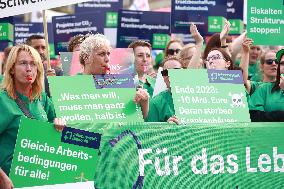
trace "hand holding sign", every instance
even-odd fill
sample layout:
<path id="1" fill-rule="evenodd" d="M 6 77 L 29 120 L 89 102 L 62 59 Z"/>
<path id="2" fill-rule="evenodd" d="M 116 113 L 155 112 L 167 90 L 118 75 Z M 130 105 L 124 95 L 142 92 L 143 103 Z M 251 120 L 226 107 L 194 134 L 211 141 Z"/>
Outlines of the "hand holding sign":
<path id="1" fill-rule="evenodd" d="M 10 189 L 14 188 L 12 181 L 10 179 L 1 168 L 0 171 L 0 188 L 3 189 Z"/>
<path id="2" fill-rule="evenodd" d="M 55 118 L 54 121 L 54 125 L 55 129 L 59 132 L 62 132 L 66 125 L 66 121 L 63 119 L 59 118 Z"/>
<path id="3" fill-rule="evenodd" d="M 180 124 L 179 119 L 178 120 L 177 116 L 173 115 L 175 116 L 170 117 L 167 121 L 169 123 L 174 123 L 178 125 Z"/>

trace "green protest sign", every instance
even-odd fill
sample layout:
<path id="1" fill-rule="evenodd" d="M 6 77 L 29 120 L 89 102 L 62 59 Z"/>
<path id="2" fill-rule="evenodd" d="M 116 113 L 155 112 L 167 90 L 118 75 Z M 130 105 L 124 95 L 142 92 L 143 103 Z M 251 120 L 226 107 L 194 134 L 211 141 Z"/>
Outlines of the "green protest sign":
<path id="1" fill-rule="evenodd" d="M 101 135 L 97 133 L 92 133 L 70 128 L 65 128 L 62 133 L 55 130 L 53 124 L 23 118 L 19 129 L 10 173 L 10 177 L 15 187 L 15 188 L 30 187 L 34 189 L 39 188 L 41 189 L 46 188 L 50 189 L 53 188 L 93 188 L 93 182 L 95 169 L 97 164 L 98 150 L 100 143 Z"/>
<path id="2" fill-rule="evenodd" d="M 0 41 L 4 41 L 2 40 L 9 41 L 13 41 L 14 39 L 14 28 L 12 24 L 8 23 L 0 23 Z"/>
<path id="3" fill-rule="evenodd" d="M 51 95 L 53 100 L 57 116 L 65 119 L 67 123 L 96 122 L 121 122 L 144 121 L 140 109 L 133 101 L 136 91 L 134 87 L 130 88 L 129 87 L 121 88 L 106 88 L 107 85 L 114 81 L 110 77 L 109 83 L 104 84 L 107 81 L 102 81 L 98 79 L 94 79 L 92 75 L 82 75 L 80 76 L 74 76 L 50 77 L 48 78 L 50 86 Z M 97 82 L 103 83 L 102 88 L 96 88 Z M 125 77 L 122 80 L 131 82 L 131 78 Z"/>
<path id="4" fill-rule="evenodd" d="M 262 0 L 247 0 L 247 36 L 253 39 L 255 45 L 284 45 L 284 40 L 283 36 L 284 32 L 284 16 L 283 18 L 284 11 L 283 0 L 264 1 Z"/>
<path id="5" fill-rule="evenodd" d="M 159 125 L 155 124 L 131 125 L 110 128 L 104 132 L 100 149 L 101 153 L 99 158 L 95 176 L 95 184 L 96 188 L 106 188 L 110 189 L 119 188 L 133 188 L 154 189 L 166 188 L 177 189 L 181 188 L 200 189 L 205 189 L 212 188 L 216 189 L 233 188 L 284 188 L 283 176 L 284 168 L 284 151 L 283 136 L 284 132 L 283 123 L 254 123 L 214 124 L 208 125 L 204 124 L 194 125 L 170 125 L 165 123 Z"/>
<path id="6" fill-rule="evenodd" d="M 196 69 L 192 70 L 170 70 L 169 73 L 171 85 L 171 90 L 176 114 L 182 123 L 212 123 L 235 122 L 250 122 L 250 119 L 245 90 L 243 83 L 242 74 L 240 70 L 213 70 Z"/>
<path id="7" fill-rule="evenodd" d="M 166 48 L 166 46 L 170 39 L 170 36 L 166 34 L 162 34 L 154 33 L 153 36 L 153 40 L 152 38 L 153 44 L 153 48 L 162 49 L 162 48 Z"/>
<path id="8" fill-rule="evenodd" d="M 118 24 L 118 13 L 116 12 L 106 12 L 106 27 L 111 27 L 109 28 L 113 27 L 116 28 Z"/>
<path id="9" fill-rule="evenodd" d="M 242 20 L 240 19 L 230 19 L 228 20 L 231 24 L 229 34 L 242 34 L 242 33 L 244 29 L 244 25 Z"/>
<path id="10" fill-rule="evenodd" d="M 217 32 L 221 32 L 225 24 L 225 20 L 227 20 L 223 17 L 219 16 L 209 16 L 208 19 L 208 32 L 212 32 L 213 33 Z"/>

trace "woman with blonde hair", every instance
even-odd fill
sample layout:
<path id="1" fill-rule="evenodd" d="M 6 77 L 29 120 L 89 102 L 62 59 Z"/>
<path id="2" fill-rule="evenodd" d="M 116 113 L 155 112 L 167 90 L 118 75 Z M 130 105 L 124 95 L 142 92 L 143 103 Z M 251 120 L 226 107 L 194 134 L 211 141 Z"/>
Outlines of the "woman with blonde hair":
<path id="1" fill-rule="evenodd" d="M 13 188 L 13 185 L 8 176 L 12 162 L 14 149 L 21 117 L 24 116 L 33 119 L 44 121 L 54 122 L 55 126 L 57 130 L 62 130 L 65 124 L 63 120 L 55 118 L 55 114 L 52 102 L 43 91 L 43 67 L 39 53 L 32 47 L 25 45 L 17 45 L 12 48 L 7 60 L 3 83 L 2 84 L 0 94 L 0 144 L 0 189 Z"/>
<path id="2" fill-rule="evenodd" d="M 183 40 L 177 39 L 171 39 L 168 43 L 165 49 L 165 57 L 171 56 L 178 55 L 184 45 L 182 41 Z"/>

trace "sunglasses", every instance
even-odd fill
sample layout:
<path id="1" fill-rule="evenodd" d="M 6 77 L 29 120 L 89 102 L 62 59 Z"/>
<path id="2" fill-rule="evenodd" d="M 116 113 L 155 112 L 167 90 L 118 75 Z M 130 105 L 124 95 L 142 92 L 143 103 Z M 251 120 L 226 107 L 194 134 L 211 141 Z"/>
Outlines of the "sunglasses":
<path id="1" fill-rule="evenodd" d="M 265 63 L 269 65 L 273 64 L 274 61 L 277 65 L 277 59 L 268 59 L 264 61 L 266 62 Z"/>
<path id="2" fill-rule="evenodd" d="M 172 55 L 176 54 L 175 53 L 177 54 L 182 50 L 178 49 L 168 49 L 167 52 L 167 54 Z"/>

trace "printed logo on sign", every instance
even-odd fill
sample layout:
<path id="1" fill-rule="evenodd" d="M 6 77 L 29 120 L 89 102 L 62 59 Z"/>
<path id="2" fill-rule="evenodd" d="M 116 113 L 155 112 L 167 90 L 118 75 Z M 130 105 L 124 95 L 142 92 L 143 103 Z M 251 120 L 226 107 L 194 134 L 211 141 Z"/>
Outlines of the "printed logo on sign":
<path id="1" fill-rule="evenodd" d="M 238 84 L 242 84 L 243 82 L 242 74 L 240 70 L 206 70 L 208 71 L 208 75 L 209 83 L 229 83 Z"/>
<path id="2" fill-rule="evenodd" d="M 105 75 L 97 75 L 94 77 L 95 85 L 97 89 L 108 88 L 135 88 L 133 75 L 129 74 L 107 74 Z"/>
<path id="3" fill-rule="evenodd" d="M 101 138 L 101 134 L 97 133 L 90 132 L 82 130 L 71 128 L 66 126 L 62 132 L 61 141 L 65 143 L 73 144 L 86 147 L 97 149 L 99 149 L 100 145 Z"/>
<path id="4" fill-rule="evenodd" d="M 230 96 L 232 101 L 231 105 L 232 109 L 234 107 L 243 107 L 244 109 L 245 105 L 245 104 L 243 100 L 243 96 L 244 97 L 246 96 L 242 93 L 236 93 L 232 94 L 230 91 L 229 96 Z"/>

